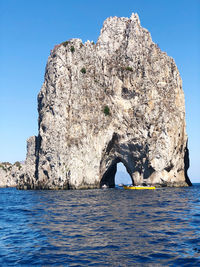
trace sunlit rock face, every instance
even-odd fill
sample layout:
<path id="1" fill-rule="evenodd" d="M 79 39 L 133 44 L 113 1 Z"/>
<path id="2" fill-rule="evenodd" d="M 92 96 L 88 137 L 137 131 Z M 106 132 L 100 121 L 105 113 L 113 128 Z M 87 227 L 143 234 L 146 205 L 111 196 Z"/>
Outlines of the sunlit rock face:
<path id="1" fill-rule="evenodd" d="M 110 187 L 114 186 L 114 179 L 116 171 L 116 164 L 121 161 L 125 166 L 132 179 L 133 184 L 138 185 L 174 186 L 185 186 L 191 183 L 186 175 L 189 164 L 185 118 L 185 105 L 181 79 L 174 60 L 161 50 L 152 40 L 149 32 L 140 26 L 140 22 L 137 14 L 132 14 L 131 18 L 110 17 L 105 21 L 98 40 L 96 44 L 87 41 L 84 45 L 80 39 L 72 39 L 55 47 L 49 56 L 46 68 L 44 83 L 38 96 L 39 126 L 39 132 L 38 137 L 31 137 L 28 142 L 28 147 L 25 176 L 20 180 L 18 187 L 22 189 L 72 189 L 99 188 L 105 184 Z"/>

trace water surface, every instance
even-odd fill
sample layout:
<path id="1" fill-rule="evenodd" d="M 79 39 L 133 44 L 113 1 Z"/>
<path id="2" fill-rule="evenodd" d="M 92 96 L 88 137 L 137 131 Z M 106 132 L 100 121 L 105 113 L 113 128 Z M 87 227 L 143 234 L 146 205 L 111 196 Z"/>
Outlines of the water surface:
<path id="1" fill-rule="evenodd" d="M 0 266 L 29 266 L 33 265 L 42 266 L 134 266 L 200 266 L 200 185 L 186 188 L 169 188 L 153 190 L 127 190 L 119 189 L 68 191 L 20 191 L 13 188 L 0 189 Z"/>

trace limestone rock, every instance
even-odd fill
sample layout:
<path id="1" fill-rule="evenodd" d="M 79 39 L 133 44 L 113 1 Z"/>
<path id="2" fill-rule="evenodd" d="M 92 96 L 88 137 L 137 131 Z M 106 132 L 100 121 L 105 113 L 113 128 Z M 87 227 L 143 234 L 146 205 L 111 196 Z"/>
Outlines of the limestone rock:
<path id="1" fill-rule="evenodd" d="M 142 28 L 137 14 L 132 14 L 131 18 L 110 17 L 105 21 L 98 40 L 96 44 L 87 41 L 84 45 L 80 39 L 72 39 L 57 46 L 52 50 L 47 63 L 44 83 L 38 96 L 39 128 L 38 137 L 31 137 L 28 142 L 28 148 L 25 175 L 20 179 L 18 187 L 22 189 L 70 189 L 99 188 L 105 184 L 110 187 L 114 186 L 114 178 L 116 171 L 116 163 L 123 162 L 135 185 L 182 186 L 190 184 L 187 172 L 189 165 L 185 119 L 185 106 L 181 79 L 174 60 L 161 51 L 157 45 L 152 41 L 150 34 L 146 29 Z"/>
<path id="2" fill-rule="evenodd" d="M 24 164 L 20 162 L 16 162 L 12 165 L 11 163 L 7 162 L 1 162 L 0 165 L 0 187 L 16 187 L 18 182 L 19 177 L 24 173 Z"/>

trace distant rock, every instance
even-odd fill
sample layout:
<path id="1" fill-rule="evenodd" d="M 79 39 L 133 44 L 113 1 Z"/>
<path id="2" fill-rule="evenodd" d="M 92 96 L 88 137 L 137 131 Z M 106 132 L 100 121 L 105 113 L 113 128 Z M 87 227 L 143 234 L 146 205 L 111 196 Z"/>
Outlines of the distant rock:
<path id="1" fill-rule="evenodd" d="M 18 182 L 19 177 L 24 173 L 24 164 L 20 162 L 16 162 L 12 165 L 11 163 L 7 162 L 0 162 L 0 187 L 16 187 Z"/>
<path id="2" fill-rule="evenodd" d="M 131 18 L 110 17 L 105 21 L 99 38 L 96 44 L 87 41 L 84 45 L 80 39 L 72 39 L 56 46 L 51 52 L 47 63 L 44 83 L 38 96 L 39 126 L 39 133 L 37 137 L 31 137 L 28 141 L 28 148 L 24 174 L 19 181 L 18 188 L 23 189 L 75 189 L 98 188 L 104 185 L 113 188 L 117 162 L 122 162 L 125 166 L 132 179 L 133 184 L 138 185 L 143 184 L 161 186 L 185 186 L 190 184 L 187 172 L 189 165 L 185 119 L 185 105 L 181 79 L 174 60 L 153 43 L 150 34 L 146 29 L 142 28 L 137 14 L 132 14 Z"/>

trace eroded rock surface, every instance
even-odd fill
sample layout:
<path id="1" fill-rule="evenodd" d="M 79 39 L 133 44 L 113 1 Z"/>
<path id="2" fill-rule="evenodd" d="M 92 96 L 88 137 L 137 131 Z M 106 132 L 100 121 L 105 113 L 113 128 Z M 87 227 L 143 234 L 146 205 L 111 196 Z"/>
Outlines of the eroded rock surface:
<path id="1" fill-rule="evenodd" d="M 80 39 L 73 39 L 56 46 L 49 56 L 46 68 L 44 83 L 38 96 L 39 126 L 39 132 L 38 137 L 31 137 L 28 142 L 28 149 L 26 163 L 26 171 L 18 186 L 21 189 L 71 189 L 98 188 L 105 184 L 110 187 L 114 186 L 114 178 L 116 171 L 116 163 L 123 162 L 135 185 L 182 186 L 190 184 L 187 174 L 189 162 L 185 121 L 185 106 L 181 79 L 174 60 L 161 50 L 152 40 L 149 32 L 140 26 L 140 22 L 137 14 L 132 14 L 131 18 L 110 17 L 105 21 L 99 38 L 96 44 L 87 41 L 84 45 Z"/>

